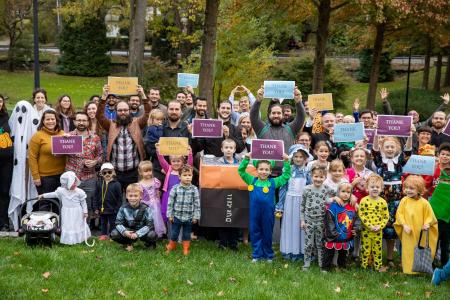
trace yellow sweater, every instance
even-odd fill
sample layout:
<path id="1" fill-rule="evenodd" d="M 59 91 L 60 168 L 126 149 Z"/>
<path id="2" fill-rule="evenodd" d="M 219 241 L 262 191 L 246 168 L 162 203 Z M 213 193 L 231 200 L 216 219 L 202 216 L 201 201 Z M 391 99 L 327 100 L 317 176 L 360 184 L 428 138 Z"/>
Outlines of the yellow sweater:
<path id="1" fill-rule="evenodd" d="M 29 145 L 29 166 L 32 174 L 33 180 L 37 180 L 43 177 L 62 174 L 65 170 L 66 158 L 65 154 L 56 156 L 52 154 L 51 145 L 51 137 L 65 134 L 62 130 L 58 132 L 54 131 L 50 131 L 44 127 L 35 133 L 31 139 Z"/>

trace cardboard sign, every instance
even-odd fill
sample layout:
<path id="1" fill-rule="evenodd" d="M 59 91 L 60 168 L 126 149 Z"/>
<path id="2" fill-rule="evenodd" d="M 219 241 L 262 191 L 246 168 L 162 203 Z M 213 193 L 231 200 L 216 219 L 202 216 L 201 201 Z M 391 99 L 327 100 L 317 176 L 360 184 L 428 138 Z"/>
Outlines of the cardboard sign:
<path id="1" fill-rule="evenodd" d="M 325 93 L 323 94 L 312 94 L 308 95 L 308 105 L 309 109 L 311 109 L 315 108 L 319 111 L 330 111 L 334 109 L 333 105 L 332 94 L 330 93 Z"/>
<path id="2" fill-rule="evenodd" d="M 436 159 L 434 156 L 430 156 L 412 155 L 407 162 L 403 168 L 403 173 L 406 173 L 420 175 L 433 175 L 435 170 L 435 165 Z"/>
<path id="3" fill-rule="evenodd" d="M 178 73 L 177 76 L 177 85 L 178 87 L 182 87 L 191 86 L 192 88 L 196 88 L 198 87 L 199 79 L 199 74 L 183 73 Z"/>
<path id="4" fill-rule="evenodd" d="M 373 142 L 375 134 L 375 129 L 365 129 L 365 134 L 368 140 L 368 144 L 373 144 Z"/>
<path id="5" fill-rule="evenodd" d="M 83 152 L 83 140 L 82 136 L 71 136 L 67 137 L 61 136 L 52 136 L 51 143 L 52 154 L 56 155 L 59 154 L 82 154 Z"/>
<path id="6" fill-rule="evenodd" d="M 109 92 L 110 94 L 123 95 L 137 95 L 138 77 L 113 77 L 109 76 L 108 78 Z"/>
<path id="7" fill-rule="evenodd" d="M 280 161 L 283 160 L 284 149 L 284 145 L 283 141 L 276 140 L 253 139 L 251 145 L 251 158 L 255 160 L 276 160 Z"/>
<path id="8" fill-rule="evenodd" d="M 188 138 L 176 137 L 161 137 L 159 140 L 159 153 L 162 155 L 182 155 L 187 156 L 189 153 L 189 143 Z"/>
<path id="9" fill-rule="evenodd" d="M 378 115 L 377 120 L 377 131 L 376 135 L 383 136 L 409 137 L 411 129 L 412 121 L 412 116 L 407 116 L 385 115 Z"/>
<path id="10" fill-rule="evenodd" d="M 444 134 L 448 136 L 450 136 L 450 125 L 449 127 L 450 120 L 449 120 L 446 125 L 442 132 Z"/>
<path id="11" fill-rule="evenodd" d="M 364 139 L 364 128 L 363 123 L 357 123 L 349 124 L 342 123 L 334 125 L 333 140 L 335 143 L 340 142 L 350 142 L 359 141 Z"/>
<path id="12" fill-rule="evenodd" d="M 201 137 L 210 138 L 219 138 L 223 137 L 223 121 L 221 120 L 203 119 L 193 119 L 192 126 L 192 137 L 197 138 L 203 138 Z"/>
<path id="13" fill-rule="evenodd" d="M 294 99 L 294 97 L 295 81 L 264 81 L 264 98 L 269 98 L 290 99 Z"/>

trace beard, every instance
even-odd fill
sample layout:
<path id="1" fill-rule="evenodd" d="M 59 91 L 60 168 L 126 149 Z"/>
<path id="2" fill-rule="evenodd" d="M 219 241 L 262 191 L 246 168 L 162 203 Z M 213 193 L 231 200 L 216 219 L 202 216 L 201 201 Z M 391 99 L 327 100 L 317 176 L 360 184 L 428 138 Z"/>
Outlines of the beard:
<path id="1" fill-rule="evenodd" d="M 84 125 L 79 125 L 75 128 L 80 132 L 83 132 L 87 130 L 87 127 Z"/>
<path id="2" fill-rule="evenodd" d="M 205 116 L 206 112 L 205 110 L 196 110 L 196 114 L 199 116 L 203 116 L 201 117 Z"/>
<path id="3" fill-rule="evenodd" d="M 282 124 L 282 120 L 281 120 L 277 118 L 273 119 L 269 119 L 269 123 L 273 126 L 281 126 Z"/>
<path id="4" fill-rule="evenodd" d="M 442 129 L 445 125 L 445 123 L 437 122 L 435 122 L 431 125 L 436 129 Z"/>
<path id="5" fill-rule="evenodd" d="M 168 119 L 170 120 L 168 121 L 175 122 L 176 122 L 180 120 L 180 116 L 176 114 L 169 114 Z"/>
<path id="6" fill-rule="evenodd" d="M 122 116 L 124 117 L 117 116 L 116 121 L 117 124 L 121 126 L 127 126 L 131 123 L 132 119 L 132 116 L 130 115 L 126 115 L 128 116 Z"/>
<path id="7" fill-rule="evenodd" d="M 140 105 L 138 104 L 133 104 L 129 106 L 131 107 L 130 108 L 133 110 L 138 110 Z"/>

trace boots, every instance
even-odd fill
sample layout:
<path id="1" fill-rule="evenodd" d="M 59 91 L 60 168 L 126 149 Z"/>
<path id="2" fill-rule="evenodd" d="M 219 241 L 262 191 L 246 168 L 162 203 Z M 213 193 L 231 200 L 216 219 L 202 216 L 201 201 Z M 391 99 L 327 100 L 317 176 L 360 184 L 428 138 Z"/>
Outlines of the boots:
<path id="1" fill-rule="evenodd" d="M 175 241 L 170 240 L 169 242 L 170 243 L 166 245 L 166 254 L 168 254 L 171 252 L 169 251 L 175 250 L 177 246 L 177 242 Z"/>
<path id="2" fill-rule="evenodd" d="M 445 266 L 442 269 L 436 268 L 434 271 L 432 279 L 432 283 L 437 286 L 438 285 L 443 281 L 445 281 L 450 275 L 450 259 Z"/>
<path id="3" fill-rule="evenodd" d="M 188 254 L 189 256 L 190 248 L 190 241 L 184 241 L 182 242 L 183 246 L 183 255 L 187 256 Z"/>

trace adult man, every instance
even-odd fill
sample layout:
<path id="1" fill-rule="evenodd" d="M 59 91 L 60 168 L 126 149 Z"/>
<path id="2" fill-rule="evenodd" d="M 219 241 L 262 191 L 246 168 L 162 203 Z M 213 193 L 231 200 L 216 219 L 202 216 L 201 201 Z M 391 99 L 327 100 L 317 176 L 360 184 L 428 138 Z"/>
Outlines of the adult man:
<path id="1" fill-rule="evenodd" d="M 431 144 L 436 146 L 438 148 L 442 143 L 446 142 L 450 142 L 450 136 L 446 135 L 442 132 L 445 127 L 446 123 L 446 116 L 445 112 L 439 111 L 437 111 L 433 113 L 431 121 L 432 123 L 432 127 Z"/>
<path id="2" fill-rule="evenodd" d="M 117 116 L 115 108 L 116 105 L 118 100 L 119 100 L 115 94 L 108 94 L 107 98 L 107 104 L 104 111 L 105 115 L 106 118 L 110 120 L 115 120 Z"/>
<path id="3" fill-rule="evenodd" d="M 184 91 L 178 91 L 176 95 L 176 99 L 175 100 L 181 104 L 183 114 L 185 112 L 187 108 L 185 104 L 186 100 L 186 95 Z"/>
<path id="4" fill-rule="evenodd" d="M 129 98 L 128 103 L 130 107 L 130 113 L 132 116 L 133 117 L 140 117 L 144 112 L 144 110 L 142 106 L 141 105 L 141 100 L 139 96 L 140 95 L 131 95 Z"/>
<path id="5" fill-rule="evenodd" d="M 283 123 L 288 123 L 292 122 L 294 118 L 293 115 L 292 108 L 290 104 L 284 104 L 283 106 L 282 104 L 283 119 Z"/>
<path id="6" fill-rule="evenodd" d="M 332 145 L 332 139 L 333 129 L 336 122 L 336 119 L 334 114 L 330 112 L 328 112 L 323 115 L 321 119 L 321 123 L 323 130 L 323 132 L 317 133 L 312 133 L 312 124 L 311 122 L 307 122 L 305 126 L 304 131 L 308 132 L 312 135 L 312 140 L 311 147 L 314 149 L 316 143 L 320 141 L 322 141 L 329 142 L 331 147 Z M 311 114 L 310 119 L 314 119 L 315 115 L 312 115 L 312 114 L 316 113 L 316 110 L 310 110 Z"/>
<path id="7" fill-rule="evenodd" d="M 371 129 L 373 128 L 374 120 L 373 112 L 370 110 L 366 110 L 368 109 L 361 111 L 359 119 L 363 122 L 365 130 L 366 129 Z"/>
<path id="8" fill-rule="evenodd" d="M 249 113 L 250 111 L 250 107 L 255 103 L 256 99 L 249 89 L 242 85 L 237 85 L 231 92 L 229 97 L 229 101 L 232 105 L 232 111 L 231 116 L 232 124 L 236 126 L 242 113 Z M 239 100 L 239 111 L 236 111 L 233 107 L 234 102 L 235 98 L 235 94 L 238 90 L 243 91 L 248 94 L 246 95 L 248 96 L 241 97 Z"/>
<path id="9" fill-rule="evenodd" d="M 95 194 L 96 178 L 96 171 L 95 166 L 102 163 L 102 158 L 103 152 L 100 137 L 93 132 L 88 130 L 89 124 L 89 116 L 84 112 L 77 112 L 74 117 L 74 122 L 76 129 L 68 134 L 83 137 L 83 152 L 79 154 L 75 154 L 69 155 L 66 164 L 66 171 L 73 171 L 80 180 L 81 181 L 79 188 L 85 191 L 87 198 L 86 200 L 89 212 L 89 216 L 93 216 L 92 205 Z"/>
<path id="10" fill-rule="evenodd" d="M 284 148 L 288 150 L 290 146 L 295 143 L 295 136 L 302 127 L 305 119 L 305 111 L 302 102 L 302 97 L 300 92 L 296 87 L 294 91 L 294 98 L 296 105 L 296 109 L 297 113 L 296 116 L 292 122 L 287 124 L 283 124 L 282 106 L 276 103 L 269 107 L 268 112 L 268 123 L 262 122 L 259 112 L 263 98 L 264 90 L 262 88 L 258 90 L 257 96 L 257 100 L 251 108 L 250 117 L 252 126 L 258 138 L 265 139 L 269 139 L 282 140 L 284 143 Z"/>
<path id="11" fill-rule="evenodd" d="M 149 90 L 148 96 L 151 106 L 152 109 L 157 109 L 161 110 L 164 114 L 165 115 L 167 115 L 167 107 L 159 102 L 161 101 L 160 95 L 160 91 L 158 87 L 151 87 Z"/>
<path id="12" fill-rule="evenodd" d="M 117 117 L 115 121 L 108 120 L 104 115 L 104 108 L 109 89 L 109 86 L 105 85 L 103 91 L 102 98 L 97 111 L 97 118 L 104 130 L 108 132 L 108 140 L 106 160 L 112 163 L 116 171 L 117 179 L 121 184 L 124 191 L 130 183 L 138 182 L 138 173 L 137 169 L 139 162 L 145 159 L 145 153 L 143 140 L 141 131 L 146 125 L 151 107 L 141 86 L 137 86 L 137 94 L 141 96 L 144 107 L 144 114 L 137 118 L 133 118 L 130 113 L 130 107 L 127 102 L 121 101 L 116 105 Z"/>
<path id="13" fill-rule="evenodd" d="M 194 105 L 193 109 L 189 109 L 189 114 L 183 114 L 182 119 L 182 121 L 186 121 L 187 123 L 191 124 L 193 119 L 207 119 L 207 99 L 201 96 L 198 96 L 194 101 Z"/>

